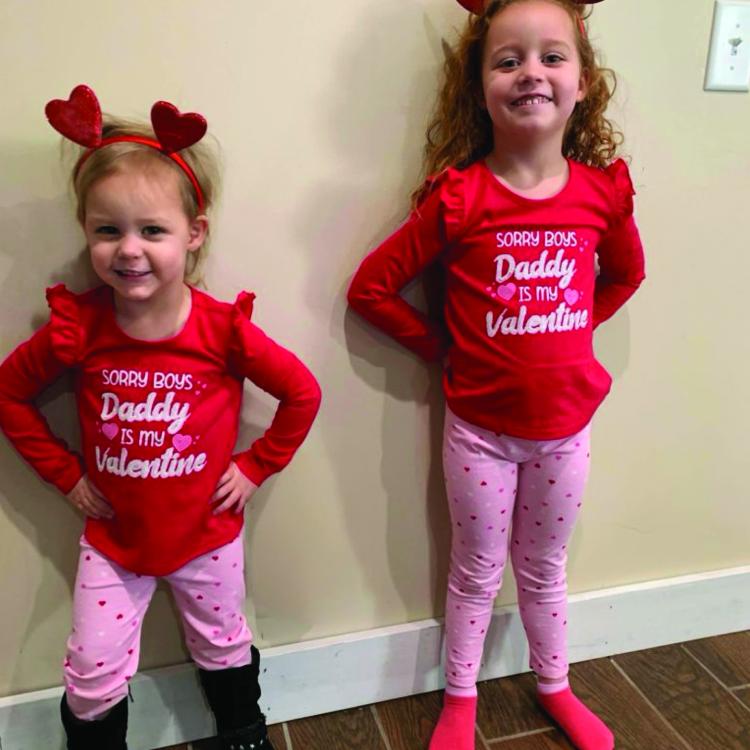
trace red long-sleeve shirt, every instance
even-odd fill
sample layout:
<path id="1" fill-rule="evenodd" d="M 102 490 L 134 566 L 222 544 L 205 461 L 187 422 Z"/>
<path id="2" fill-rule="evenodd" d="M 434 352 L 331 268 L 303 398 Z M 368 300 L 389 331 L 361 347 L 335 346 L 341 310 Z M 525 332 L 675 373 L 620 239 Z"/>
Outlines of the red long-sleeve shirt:
<path id="1" fill-rule="evenodd" d="M 616 312 L 635 291 L 645 276 L 642 246 L 633 217 L 633 190 L 626 164 L 620 159 L 604 171 L 569 160 L 570 176 L 563 190 L 548 199 L 530 199 L 516 194 L 498 181 L 482 160 L 463 170 L 448 169 L 434 181 L 430 192 L 402 226 L 364 259 L 353 279 L 347 296 L 351 305 L 359 314 L 429 362 L 449 355 L 443 383 L 448 405 L 458 416 L 485 429 L 522 438 L 539 440 L 566 437 L 584 428 L 609 390 L 612 379 L 593 354 L 592 330 Z M 398 294 L 414 278 L 436 261 L 442 265 L 445 281 L 444 316 L 451 342 L 445 342 L 439 326 Z M 597 256 L 601 273 L 596 273 Z"/>
<path id="2" fill-rule="evenodd" d="M 52 314 L 48 323 L 0 364 L 0 426 L 15 447 L 40 476 L 67 494 L 86 471 L 116 512 L 114 520 L 87 519 L 85 537 L 96 548 L 127 569 L 141 574 L 166 575 L 199 555 L 228 543 L 242 530 L 243 515 L 227 512 L 214 516 L 209 500 L 232 458 L 251 481 L 259 486 L 268 476 L 286 466 L 305 437 L 319 408 L 320 390 L 314 377 L 294 355 L 275 343 L 250 321 L 254 295 L 242 292 L 233 306 L 191 288 L 191 311 L 183 330 L 168 340 L 144 341 L 128 337 L 116 324 L 110 287 L 99 287 L 79 296 L 58 285 L 46 293 Z M 53 434 L 33 402 L 36 395 L 69 368 L 75 370 L 83 455 L 78 456 Z M 243 381 L 245 377 L 281 401 L 269 430 L 246 451 L 231 456 L 237 435 Z"/>

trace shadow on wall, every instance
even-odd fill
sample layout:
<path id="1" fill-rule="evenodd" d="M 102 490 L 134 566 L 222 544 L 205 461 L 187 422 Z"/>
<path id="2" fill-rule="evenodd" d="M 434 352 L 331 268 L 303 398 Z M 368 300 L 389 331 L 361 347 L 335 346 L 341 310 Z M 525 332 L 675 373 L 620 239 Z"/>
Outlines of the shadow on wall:
<path id="1" fill-rule="evenodd" d="M 363 492 L 362 482 L 377 457 L 368 453 L 353 454 L 352 448 L 367 425 L 359 415 L 349 371 L 338 356 L 326 357 L 316 373 L 330 395 L 323 402 L 324 411 L 318 427 L 337 480 L 340 511 L 351 539 L 358 543 L 353 548 L 375 621 L 392 614 L 391 587 L 395 587 L 411 620 L 442 614 L 449 548 L 449 524 L 444 495 L 440 454 L 444 408 L 438 367 L 431 368 L 347 310 L 346 291 L 352 274 L 365 254 L 391 233 L 409 212 L 409 194 L 418 182 L 425 129 L 443 59 L 441 39 L 429 17 L 419 5 L 394 1 L 370 4 L 361 15 L 339 53 L 337 90 L 330 97 L 331 106 L 326 126 L 340 179 L 313 186 L 309 203 L 300 213 L 299 232 L 310 272 L 306 293 L 306 307 L 327 327 L 332 349 L 346 349 L 352 373 L 360 382 L 357 392 L 369 389 L 386 394 L 380 427 L 380 480 L 387 507 L 387 525 L 384 539 L 370 527 L 370 516 L 361 506 L 373 493 Z M 421 597 L 414 590 L 413 532 L 428 517 L 429 559 L 419 565 L 430 571 L 430 592 Z M 416 405 L 407 415 L 419 419 L 422 404 L 430 410 L 424 434 L 429 445 L 409 445 L 398 437 L 413 430 L 403 430 L 404 402 Z M 401 479 L 412 476 L 427 451 L 430 456 L 428 475 L 416 483 L 425 490 L 421 497 L 411 496 Z M 380 561 L 384 542 L 389 562 L 389 576 L 384 576 Z M 431 50 L 429 66 L 420 68 L 412 61 L 425 59 L 425 43 Z M 383 99 L 383 81 L 392 82 L 392 96 Z M 397 193 L 385 196 L 384 185 L 399 184 Z M 326 258 L 324 274 L 312 259 Z M 419 288 L 413 288 L 408 295 L 419 297 Z M 384 117 L 395 127 L 383 127 Z M 367 91 L 379 92 L 368 98 Z"/>
<path id="2" fill-rule="evenodd" d="M 11 648 L 12 660 L 4 672 L 0 693 L 13 693 L 16 684 L 40 683 L 40 676 L 35 674 L 35 664 L 46 657 L 52 665 L 61 665 L 65 642 L 48 643 L 35 637 L 37 632 L 59 610 L 59 579 L 66 580 L 69 590 L 72 586 L 77 558 L 78 539 L 82 525 L 79 517 L 54 489 L 42 482 L 16 453 L 5 439 L 0 440 L 0 500 L 4 522 L 13 526 L 37 551 L 44 564 L 50 564 L 60 576 L 41 575 L 34 593 L 34 606 L 28 614 L 26 630 L 17 642 L 5 646 Z M 71 253 L 70 249 L 80 245 L 80 236 L 77 232 L 68 198 L 61 196 L 54 199 L 25 202 L 6 207 L 0 216 L 0 229 L 4 238 L 2 252 L 3 259 L 0 283 L 0 317 L 4 323 L 1 357 L 5 357 L 29 332 L 29 325 L 38 330 L 48 319 L 44 297 L 44 288 L 62 281 L 76 289 L 86 288 L 85 258 L 83 253 Z M 79 444 L 71 377 L 64 375 L 38 398 L 38 405 L 59 436 L 71 445 Z M 17 560 L 3 566 L 4 576 L 31 577 L 38 568 L 19 570 Z M 19 319 L 19 310 L 30 310 L 29 300 L 34 300 L 35 313 L 30 318 Z M 56 157 L 54 153 L 46 151 L 36 155 L 36 161 L 47 159 L 53 164 Z M 30 643 L 38 644 L 46 653 L 30 652 Z M 5 591 L 12 591 L 9 579 L 1 588 Z M 13 628 L 20 634 L 22 628 Z"/>

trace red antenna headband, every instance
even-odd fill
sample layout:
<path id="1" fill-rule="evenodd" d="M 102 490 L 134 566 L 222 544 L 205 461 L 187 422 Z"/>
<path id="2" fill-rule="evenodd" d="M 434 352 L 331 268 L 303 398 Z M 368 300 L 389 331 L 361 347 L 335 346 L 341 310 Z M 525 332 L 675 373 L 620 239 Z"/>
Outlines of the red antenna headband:
<path id="1" fill-rule="evenodd" d="M 475 14 L 480 14 L 483 10 L 488 0 L 458 0 L 459 3 L 467 10 Z M 573 0 L 576 4 L 583 5 L 601 2 L 603 0 Z"/>
<path id="2" fill-rule="evenodd" d="M 484 10 L 487 0 L 458 0 L 459 4 L 471 13 L 479 15 Z M 573 0 L 573 2 L 579 5 L 584 5 L 602 2 L 602 0 Z M 586 36 L 586 32 L 583 20 L 579 15 L 579 28 L 584 37 Z"/>
<path id="3" fill-rule="evenodd" d="M 191 167 L 177 152 L 198 142 L 205 134 L 207 127 L 206 119 L 198 113 L 180 113 L 174 105 L 164 101 L 155 102 L 151 110 L 151 121 L 156 139 L 125 135 L 103 138 L 101 109 L 97 97 L 91 89 L 83 84 L 73 89 L 68 100 L 55 99 L 48 102 L 45 108 L 45 114 L 52 127 L 66 138 L 88 149 L 80 158 L 75 169 L 76 174 L 92 153 L 100 148 L 116 142 L 133 142 L 151 147 L 173 160 L 182 170 L 190 181 L 195 191 L 199 212 L 205 211 L 205 201 L 202 189 Z"/>

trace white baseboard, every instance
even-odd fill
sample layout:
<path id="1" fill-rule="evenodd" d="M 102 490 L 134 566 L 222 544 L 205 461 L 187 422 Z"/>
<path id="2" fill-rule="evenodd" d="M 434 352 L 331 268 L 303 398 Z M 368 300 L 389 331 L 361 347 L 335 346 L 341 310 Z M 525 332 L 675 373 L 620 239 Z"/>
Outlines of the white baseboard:
<path id="1" fill-rule="evenodd" d="M 434 690 L 443 686 L 440 665 L 442 626 L 438 620 L 424 621 L 265 649 L 262 664 L 263 708 L 271 724 Z M 569 615 L 570 662 L 575 662 L 694 639 L 750 629 L 750 566 L 648 582 L 570 596 Z M 131 682 L 134 701 L 130 706 L 129 747 L 133 750 L 149 750 L 211 735 L 213 726 L 193 668 L 188 664 L 142 673 Z M 64 746 L 58 715 L 60 687 L 0 699 L 0 750 L 58 750 Z M 496 609 L 489 631 L 480 679 L 490 679 L 527 671 L 527 647 L 516 605 Z"/>

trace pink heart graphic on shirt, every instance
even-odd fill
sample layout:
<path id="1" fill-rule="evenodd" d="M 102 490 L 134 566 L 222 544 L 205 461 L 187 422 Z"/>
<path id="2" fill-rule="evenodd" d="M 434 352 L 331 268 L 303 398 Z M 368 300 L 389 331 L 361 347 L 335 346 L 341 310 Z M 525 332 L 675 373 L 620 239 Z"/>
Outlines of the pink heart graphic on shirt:
<path id="1" fill-rule="evenodd" d="M 179 452 L 189 447 L 192 442 L 192 438 L 187 435 L 177 434 L 172 437 L 172 443 L 175 449 Z"/>
<path id="2" fill-rule="evenodd" d="M 497 292 L 497 296 L 504 301 L 507 301 L 513 298 L 517 290 L 517 286 L 511 282 L 506 284 L 498 286 Z"/>
<path id="3" fill-rule="evenodd" d="M 571 306 L 575 304 L 578 300 L 580 296 L 579 292 L 575 290 L 571 289 L 566 289 L 564 293 L 564 298 L 566 303 Z"/>
<path id="4" fill-rule="evenodd" d="M 107 423 L 102 426 L 102 432 L 107 439 L 111 440 L 116 437 L 119 431 L 119 426 L 114 423 Z"/>

